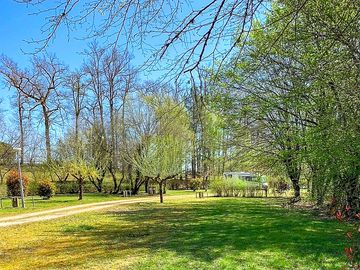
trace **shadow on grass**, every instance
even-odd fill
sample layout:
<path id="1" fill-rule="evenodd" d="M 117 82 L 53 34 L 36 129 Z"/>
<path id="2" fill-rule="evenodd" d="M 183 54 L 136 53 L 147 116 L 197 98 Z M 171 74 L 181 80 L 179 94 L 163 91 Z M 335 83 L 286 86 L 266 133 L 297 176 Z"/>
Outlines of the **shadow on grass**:
<path id="1" fill-rule="evenodd" d="M 77 236 L 78 240 L 69 245 L 65 252 L 71 253 L 82 252 L 73 261 L 70 256 L 63 265 L 78 265 L 91 258 L 115 258 L 127 254 L 141 256 L 145 249 L 150 257 L 164 250 L 185 258 L 189 261 L 196 261 L 206 265 L 210 265 L 225 256 L 230 256 L 236 262 L 250 260 L 244 254 L 255 254 L 253 260 L 264 256 L 273 263 L 263 262 L 265 269 L 286 269 L 281 267 L 282 263 L 273 260 L 291 260 L 297 263 L 288 262 L 283 265 L 287 269 L 297 269 L 295 264 L 302 262 L 303 266 L 298 269 L 328 269 L 321 267 L 324 259 L 343 263 L 342 255 L 337 253 L 343 249 L 342 227 L 334 221 L 322 220 L 312 217 L 310 213 L 303 211 L 284 209 L 273 205 L 279 200 L 247 199 L 222 199 L 214 198 L 212 199 L 193 201 L 189 203 L 167 203 L 163 205 L 148 203 L 144 203 L 133 207 L 129 210 L 121 210 L 103 213 L 107 216 L 111 215 L 111 221 L 99 224 L 85 224 L 73 227 L 67 227 L 63 229 L 63 236 Z M 306 268 L 307 264 L 319 268 Z M 51 252 L 61 252 L 61 249 L 55 249 Z M 274 254 L 280 256 L 275 258 Z"/>

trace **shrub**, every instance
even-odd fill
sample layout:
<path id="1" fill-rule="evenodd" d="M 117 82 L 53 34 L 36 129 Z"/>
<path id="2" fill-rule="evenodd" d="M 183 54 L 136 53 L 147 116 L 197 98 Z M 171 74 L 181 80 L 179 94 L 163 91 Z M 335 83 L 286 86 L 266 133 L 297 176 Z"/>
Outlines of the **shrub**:
<path id="1" fill-rule="evenodd" d="M 198 189 L 200 189 L 202 183 L 202 179 L 200 178 L 193 178 L 191 179 L 190 180 L 190 188 L 195 191 Z"/>
<path id="2" fill-rule="evenodd" d="M 247 183 L 243 180 L 233 180 L 235 181 L 234 186 L 235 187 L 234 190 L 234 196 L 245 196 L 245 192 L 247 185 Z"/>
<path id="3" fill-rule="evenodd" d="M 252 184 L 240 179 L 218 177 L 211 181 L 210 186 L 211 189 L 215 192 L 216 196 L 223 196 L 227 197 L 236 196 L 245 196 L 246 193 L 249 189 Z M 257 185 L 256 183 L 253 184 Z"/>
<path id="4" fill-rule="evenodd" d="M 38 183 L 38 187 L 37 191 L 38 195 L 42 197 L 47 198 L 47 199 L 51 197 L 55 194 L 55 190 L 56 188 L 54 183 L 53 183 L 49 180 L 43 180 Z"/>
<path id="5" fill-rule="evenodd" d="M 55 183 L 57 192 L 61 194 L 73 194 L 78 193 L 78 183 L 77 185 L 76 181 L 67 181 L 63 182 L 57 181 Z"/>
<path id="6" fill-rule="evenodd" d="M 56 193 L 59 194 L 74 194 L 79 192 L 79 187 L 77 182 L 73 180 L 69 180 L 65 181 L 58 181 L 52 182 L 55 184 L 56 188 Z M 98 192 L 94 185 L 88 181 L 84 183 L 84 193 L 98 193 Z M 109 181 L 104 181 L 103 186 L 103 192 L 107 193 L 113 190 L 113 184 Z M 130 189 L 130 186 L 127 187 L 123 185 L 122 186 L 123 189 Z"/>
<path id="7" fill-rule="evenodd" d="M 9 196 L 21 196 L 20 187 L 19 175 L 17 171 L 13 170 L 10 172 L 9 172 L 6 178 L 7 192 Z M 28 192 L 29 180 L 27 176 L 22 175 L 22 178 L 24 190 L 24 195 L 26 196 Z"/>
<path id="8" fill-rule="evenodd" d="M 220 196 L 220 198 L 223 194 L 224 186 L 223 179 L 221 178 L 215 178 L 215 179 L 211 181 L 210 186 L 211 189 L 215 192 L 216 196 Z"/>

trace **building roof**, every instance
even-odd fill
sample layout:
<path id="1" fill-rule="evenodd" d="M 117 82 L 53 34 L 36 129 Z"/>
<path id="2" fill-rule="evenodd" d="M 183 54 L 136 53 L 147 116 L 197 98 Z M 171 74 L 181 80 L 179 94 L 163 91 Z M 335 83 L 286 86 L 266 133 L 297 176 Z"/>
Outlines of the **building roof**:
<path id="1" fill-rule="evenodd" d="M 246 177 L 255 177 L 256 175 L 252 173 L 248 172 L 224 172 L 224 175 L 230 175 Z"/>

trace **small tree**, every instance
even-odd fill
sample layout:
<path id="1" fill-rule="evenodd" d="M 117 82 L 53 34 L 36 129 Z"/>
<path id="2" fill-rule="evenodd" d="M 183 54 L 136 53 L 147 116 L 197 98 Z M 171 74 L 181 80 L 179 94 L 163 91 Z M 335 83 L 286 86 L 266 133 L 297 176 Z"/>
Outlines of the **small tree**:
<path id="1" fill-rule="evenodd" d="M 67 162 L 66 163 L 66 167 L 71 175 L 72 176 L 77 180 L 78 186 L 78 195 L 79 195 L 78 199 L 82 201 L 83 195 L 83 187 L 86 180 L 87 179 L 91 177 L 95 177 L 94 178 L 98 177 L 97 174 L 96 168 L 90 164 L 89 164 L 83 160 L 79 159 L 75 159 Z"/>
<path id="2" fill-rule="evenodd" d="M 154 181 L 158 183 L 159 187 L 160 198 L 160 202 L 163 203 L 163 191 L 164 183 L 168 180 L 173 178 L 182 172 L 182 165 L 184 164 L 185 154 L 185 143 L 178 140 L 174 136 L 170 135 L 166 135 L 164 136 L 156 136 L 150 139 L 147 145 L 143 150 L 141 156 L 140 155 L 134 163 L 143 175 Z"/>
<path id="3" fill-rule="evenodd" d="M 87 179 L 95 178 L 99 177 L 98 172 L 96 168 L 94 160 L 88 155 L 86 147 L 86 139 L 84 134 L 78 134 L 83 136 L 79 138 L 72 133 L 68 133 L 64 140 L 59 140 L 57 147 L 57 153 L 58 163 L 57 167 L 62 171 L 67 173 L 76 179 L 78 186 L 79 201 L 83 199 L 83 187 L 86 180 Z"/>

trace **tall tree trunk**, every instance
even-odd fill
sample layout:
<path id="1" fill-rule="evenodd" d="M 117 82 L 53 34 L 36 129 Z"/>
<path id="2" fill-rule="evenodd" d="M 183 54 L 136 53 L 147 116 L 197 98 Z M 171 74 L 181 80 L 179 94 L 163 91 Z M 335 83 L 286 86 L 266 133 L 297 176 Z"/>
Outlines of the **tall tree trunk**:
<path id="1" fill-rule="evenodd" d="M 50 123 L 49 114 L 48 112 L 45 104 L 42 104 L 43 115 L 44 119 L 45 131 L 45 136 L 46 150 L 46 154 L 47 162 L 49 163 L 51 160 L 51 149 L 50 132 Z"/>
<path id="2" fill-rule="evenodd" d="M 299 158 L 296 153 L 300 152 L 300 146 L 296 144 L 295 146 L 291 145 L 292 141 L 291 138 L 287 138 L 286 143 L 290 144 L 285 147 L 285 148 L 288 152 L 284 160 L 284 165 L 285 165 L 288 176 L 291 180 L 294 191 L 294 198 L 290 201 L 293 203 L 297 202 L 301 200 L 300 188 L 299 181 L 301 173 L 301 164 L 299 160 Z"/>
<path id="3" fill-rule="evenodd" d="M 142 184 L 142 182 L 136 182 L 132 189 L 132 194 L 136 195 L 137 194 L 139 193 L 140 188 Z"/>
<path id="4" fill-rule="evenodd" d="M 143 184 L 145 180 L 141 174 L 139 170 L 136 170 L 136 176 L 135 181 L 132 181 L 131 179 L 131 185 L 132 193 L 135 194 L 133 195 L 138 194 L 138 193 L 142 184 Z"/>
<path id="5" fill-rule="evenodd" d="M 141 174 L 139 170 L 137 169 L 135 173 L 136 174 L 135 179 L 135 183 L 140 182 L 141 180 Z M 129 174 L 131 189 L 135 189 L 134 188 L 136 184 L 134 186 L 134 182 L 131 174 L 130 176 Z"/>
<path id="6" fill-rule="evenodd" d="M 294 191 L 294 201 L 296 201 L 300 200 L 301 196 L 300 198 L 300 190 L 299 179 L 293 178 L 291 179 Z"/>
<path id="7" fill-rule="evenodd" d="M 89 179 L 89 180 L 95 187 L 100 194 L 102 192 L 103 176 L 97 177 L 95 178 L 90 176 Z"/>
<path id="8" fill-rule="evenodd" d="M 225 141 L 226 141 L 225 129 L 223 129 L 222 144 L 222 148 L 223 158 L 221 164 L 221 170 L 220 175 L 224 175 L 223 174 L 225 171 L 225 167 L 227 159 L 227 150 Z"/>
<path id="9" fill-rule="evenodd" d="M 77 112 L 76 111 L 75 118 L 75 141 L 77 147 L 79 136 L 79 118 L 80 114 Z"/>
<path id="10" fill-rule="evenodd" d="M 113 165 L 116 169 L 118 166 L 116 165 L 118 165 L 116 161 L 116 150 L 115 145 L 116 147 L 115 140 L 115 126 L 114 107 L 113 100 L 110 100 L 109 104 L 110 118 L 110 136 L 111 144 L 110 149 L 111 153 L 112 167 Z"/>
<path id="11" fill-rule="evenodd" d="M 360 190 L 359 184 L 358 177 L 356 174 L 348 179 L 347 180 L 346 195 L 346 202 L 348 206 L 352 209 L 352 211 L 356 212 L 360 210 Z"/>
<path id="12" fill-rule="evenodd" d="M 109 169 L 109 171 L 112 177 L 113 181 L 113 192 L 111 193 L 115 194 L 119 193 L 121 187 L 121 183 L 122 183 L 124 178 L 124 174 L 123 173 L 120 181 L 119 183 L 117 180 L 117 179 L 115 171 L 114 171 L 112 166 L 110 166 Z"/>
<path id="13" fill-rule="evenodd" d="M 149 185 L 149 179 L 150 178 L 146 177 L 145 181 L 144 185 L 145 183 L 145 192 L 148 193 Z"/>
<path id="14" fill-rule="evenodd" d="M 292 184 L 294 191 L 294 197 L 292 201 L 293 202 L 297 202 L 301 200 L 300 187 L 299 183 L 301 168 L 297 164 L 293 164 L 296 162 L 290 157 L 288 160 L 288 162 L 286 162 L 288 175 L 292 183 Z"/>
<path id="15" fill-rule="evenodd" d="M 193 145 L 193 149 L 191 159 L 191 172 L 193 180 L 195 177 L 196 179 L 196 143 L 194 140 Z"/>

